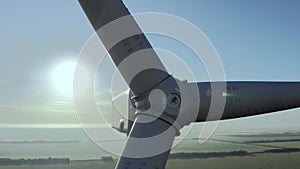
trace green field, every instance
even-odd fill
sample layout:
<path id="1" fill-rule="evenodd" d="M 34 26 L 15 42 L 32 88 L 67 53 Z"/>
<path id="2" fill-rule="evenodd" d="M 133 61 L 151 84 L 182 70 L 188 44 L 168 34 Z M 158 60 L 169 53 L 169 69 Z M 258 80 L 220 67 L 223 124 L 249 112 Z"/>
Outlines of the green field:
<path id="1" fill-rule="evenodd" d="M 180 169 L 184 168 L 193 169 L 298 169 L 300 165 L 299 156 L 300 158 L 300 153 L 290 153 L 286 154 L 261 154 L 253 156 L 238 157 L 216 158 L 203 159 L 181 160 L 170 160 L 167 165 L 167 169 Z"/>
<path id="2" fill-rule="evenodd" d="M 173 149 L 172 152 L 176 153 L 177 152 L 218 152 L 231 151 L 235 151 L 244 150 L 250 152 L 256 152 L 265 150 L 270 148 L 265 146 L 250 144 L 239 143 L 228 141 L 229 142 L 223 141 L 218 141 L 210 140 L 204 143 L 200 143 L 196 140 L 184 140 Z"/>
<path id="3" fill-rule="evenodd" d="M 202 159 L 180 160 L 170 160 L 168 161 L 166 169 L 180 169 L 184 168 L 193 169 L 298 169 L 300 165 L 299 156 L 300 158 L 300 153 L 285 153 L 281 154 L 261 154 L 253 156 L 238 157 L 216 158 Z M 115 163 L 106 164 L 100 160 L 98 161 L 73 161 L 68 165 L 60 165 L 38 166 L 19 166 L 0 167 L 0 169 L 114 169 Z"/>
<path id="4" fill-rule="evenodd" d="M 56 165 L 38 166 L 31 166 L 27 165 L 23 166 L 4 166 L 0 167 L 0 169 L 114 169 L 115 163 L 106 164 L 100 160 L 93 160 L 89 161 L 87 160 L 85 161 L 73 161 L 68 165 Z"/>
<path id="5" fill-rule="evenodd" d="M 298 142 L 282 142 L 266 143 L 259 143 L 259 145 L 270 146 L 278 147 L 293 148 L 300 148 L 300 141 L 296 141 Z"/>
<path id="6" fill-rule="evenodd" d="M 300 141 L 288 141 L 292 139 L 300 139 L 299 135 L 280 134 L 282 135 L 274 134 L 259 134 L 257 135 L 216 135 L 206 142 L 201 144 L 193 137 L 187 138 L 175 147 L 172 151 L 172 153 L 183 152 L 226 152 L 243 150 L 251 154 L 247 156 L 231 156 L 220 158 L 216 157 L 192 159 L 185 160 L 183 159 L 169 160 L 166 167 L 168 169 L 180 169 L 184 168 L 193 169 L 263 169 L 298 169 L 300 165 L 300 152 L 286 153 L 256 153 L 258 152 L 262 152 L 269 149 L 292 148 L 300 148 Z M 25 165 L 23 166 L 0 166 L 0 169 L 113 169 L 117 160 L 116 158 L 113 163 L 105 163 L 100 160 L 93 160 L 71 161 L 69 165 L 58 165 L 36 166 Z"/>

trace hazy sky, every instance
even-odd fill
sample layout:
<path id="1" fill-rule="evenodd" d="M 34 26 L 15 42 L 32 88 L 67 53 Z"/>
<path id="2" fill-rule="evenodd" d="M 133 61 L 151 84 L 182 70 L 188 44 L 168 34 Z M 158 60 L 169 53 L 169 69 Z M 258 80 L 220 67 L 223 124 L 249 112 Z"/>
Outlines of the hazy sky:
<path id="1" fill-rule="evenodd" d="M 66 125 L 77 124 L 76 115 L 73 107 L 72 98 L 66 96 L 55 89 L 52 76 L 54 71 L 59 65 L 68 61 L 75 61 L 81 48 L 94 31 L 76 0 L 51 0 L 47 1 L 33 0 L 7 0 L 0 3 L 0 23 L 1 28 L 0 37 L 1 48 L 0 53 L 0 115 L 0 127 L 14 126 L 55 124 Z M 264 1 L 258 0 L 248 1 L 244 0 L 182 1 L 177 0 L 169 1 L 154 0 L 148 1 L 123 0 L 132 13 L 143 12 L 164 12 L 182 17 L 195 25 L 205 33 L 215 46 L 223 63 L 228 80 L 255 80 L 276 81 L 281 80 L 300 81 L 300 54 L 300 2 L 296 0 L 284 0 Z M 263 126 L 268 127 L 278 126 L 294 128 L 299 127 L 300 109 L 275 114 L 226 122 L 223 124 L 236 128 L 243 127 L 250 128 Z M 198 66 L 188 59 L 189 53 L 183 53 L 180 48 L 169 43 L 167 39 L 149 36 L 153 46 L 169 50 L 177 54 L 194 68 Z"/>

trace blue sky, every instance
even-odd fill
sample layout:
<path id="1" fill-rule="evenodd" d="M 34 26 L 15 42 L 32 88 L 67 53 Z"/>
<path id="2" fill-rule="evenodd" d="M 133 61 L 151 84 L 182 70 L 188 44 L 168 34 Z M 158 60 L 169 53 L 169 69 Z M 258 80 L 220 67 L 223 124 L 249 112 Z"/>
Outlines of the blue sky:
<path id="1" fill-rule="evenodd" d="M 80 50 L 93 31 L 87 19 L 76 0 L 53 0 L 49 1 L 29 0 L 23 1 L 17 0 L 1 1 L 0 10 L 0 19 L 1 23 L 0 42 L 1 47 L 0 56 L 0 94 L 0 112 L 2 117 L 0 123 L 12 125 L 21 124 L 76 124 L 77 122 L 71 99 L 64 96 L 53 89 L 50 75 L 58 64 L 70 60 L 75 60 Z M 194 24 L 205 33 L 217 49 L 224 67 L 228 80 L 300 81 L 299 57 L 300 49 L 300 2 L 296 0 L 285 0 L 263 1 L 259 0 L 249 1 L 244 0 L 182 1 L 177 0 L 171 1 L 154 0 L 150 1 L 141 0 L 137 1 L 131 0 L 124 0 L 125 4 L 132 13 L 143 12 L 164 12 L 179 16 Z M 297 126 L 300 118 L 299 109 L 258 117 L 226 122 L 224 124 L 232 127 L 241 126 L 251 128 L 251 125 L 268 127 L 279 126 L 292 128 Z M 199 65 L 193 65 L 193 61 L 188 59 L 188 53 L 184 53 L 172 45 L 169 40 L 153 36 L 149 36 L 153 46 L 169 50 L 180 55 L 192 68 Z"/>

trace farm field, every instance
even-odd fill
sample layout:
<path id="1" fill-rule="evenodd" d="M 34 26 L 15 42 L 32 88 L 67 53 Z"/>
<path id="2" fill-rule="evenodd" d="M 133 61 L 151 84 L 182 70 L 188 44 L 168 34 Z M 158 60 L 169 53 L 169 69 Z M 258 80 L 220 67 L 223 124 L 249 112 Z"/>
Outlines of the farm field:
<path id="1" fill-rule="evenodd" d="M 300 133 L 245 133 L 242 134 L 237 134 L 215 135 L 206 142 L 204 143 L 199 143 L 197 137 L 192 135 L 186 138 L 181 142 L 172 150 L 171 154 L 182 153 L 203 153 L 200 158 L 184 159 L 178 159 L 178 158 L 169 160 L 165 169 L 180 169 L 184 168 L 195 169 L 220 169 L 218 168 L 227 169 L 274 169 L 297 169 L 300 165 Z M 69 165 L 65 164 L 53 165 L 45 165 L 43 166 L 39 165 L 33 166 L 29 165 L 13 166 L 0 166 L 0 169 L 113 169 L 117 160 L 117 156 L 112 156 L 115 161 L 105 163 L 104 161 L 100 160 L 101 156 L 99 158 L 94 160 L 75 160 L 71 159 Z M 213 156 L 208 157 L 205 153 L 216 153 L 233 152 L 235 151 L 243 151 L 247 153 L 247 155 L 241 156 L 237 155 L 220 157 Z M 268 150 L 284 150 L 284 149 L 288 151 L 276 152 L 271 152 Z M 288 148 L 293 148 L 297 151 L 289 151 Z"/>
<path id="2" fill-rule="evenodd" d="M 180 160 L 170 160 L 168 161 L 166 169 L 180 169 L 184 168 L 195 169 L 220 169 L 218 168 L 227 169 L 261 169 L 297 169 L 300 165 L 299 156 L 300 158 L 300 153 L 288 153 L 276 154 L 271 153 L 267 154 L 261 154 L 253 156 L 237 157 L 215 158 L 202 159 Z M 92 160 L 90 161 L 86 160 L 84 161 L 71 161 L 70 165 L 60 165 L 38 166 L 12 166 L 0 167 L 0 169 L 84 169 L 113 169 L 116 163 L 111 163 L 107 164 L 99 160 Z"/>

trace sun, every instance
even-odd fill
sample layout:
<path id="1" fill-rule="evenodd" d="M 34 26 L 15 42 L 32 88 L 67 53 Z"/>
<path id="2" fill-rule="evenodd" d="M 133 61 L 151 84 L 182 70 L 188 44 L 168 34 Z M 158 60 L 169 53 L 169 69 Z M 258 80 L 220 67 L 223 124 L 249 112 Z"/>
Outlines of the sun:
<path id="1" fill-rule="evenodd" d="M 64 95 L 65 96 L 73 96 L 73 82 L 74 74 L 76 63 L 74 62 L 68 61 L 70 62 L 65 62 L 61 63 L 56 67 L 55 68 L 52 73 L 52 81 L 55 88 L 59 93 Z"/>

